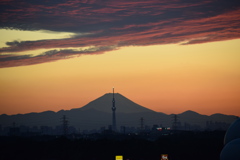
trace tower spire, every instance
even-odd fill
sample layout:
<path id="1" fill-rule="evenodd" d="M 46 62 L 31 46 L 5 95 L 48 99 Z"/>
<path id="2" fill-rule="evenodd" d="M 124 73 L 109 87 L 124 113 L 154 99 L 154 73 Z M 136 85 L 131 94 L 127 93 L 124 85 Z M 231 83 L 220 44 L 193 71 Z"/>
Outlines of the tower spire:
<path id="1" fill-rule="evenodd" d="M 113 100 L 114 98 L 114 86 L 113 88 Z"/>

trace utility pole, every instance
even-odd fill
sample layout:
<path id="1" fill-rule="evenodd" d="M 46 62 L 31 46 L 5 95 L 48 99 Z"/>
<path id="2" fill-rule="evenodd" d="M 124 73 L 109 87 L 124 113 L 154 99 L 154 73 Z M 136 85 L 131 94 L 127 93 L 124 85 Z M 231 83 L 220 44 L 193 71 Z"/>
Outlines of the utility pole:
<path id="1" fill-rule="evenodd" d="M 143 130 L 144 129 L 143 125 L 144 127 L 144 120 L 142 116 L 140 119 L 140 129 Z"/>
<path id="2" fill-rule="evenodd" d="M 66 136 L 67 136 L 68 132 L 68 121 L 66 115 L 62 115 L 64 116 L 60 119 L 62 119 L 61 123 L 62 122 L 63 131 L 63 135 Z"/>
<path id="3" fill-rule="evenodd" d="M 178 128 L 178 117 L 175 113 L 175 115 L 173 115 L 173 122 L 172 127 L 175 132 Z"/>

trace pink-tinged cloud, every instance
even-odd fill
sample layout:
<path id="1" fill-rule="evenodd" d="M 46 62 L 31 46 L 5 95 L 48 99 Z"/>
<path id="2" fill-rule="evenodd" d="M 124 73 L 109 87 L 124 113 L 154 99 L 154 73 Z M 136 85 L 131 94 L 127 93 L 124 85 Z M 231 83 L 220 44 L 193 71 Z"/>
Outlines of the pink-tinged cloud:
<path id="1" fill-rule="evenodd" d="M 15 55 L 19 52 L 41 49 L 63 48 L 72 47 L 85 47 L 92 46 L 108 48 L 112 46 L 148 45 L 176 43 L 186 42 L 183 44 L 207 43 L 205 42 L 217 41 L 240 38 L 240 0 L 205 0 L 201 1 L 195 0 L 170 0 L 166 1 L 150 0 L 151 1 L 139 0 L 133 1 L 121 0 L 117 1 L 113 0 L 98 1 L 90 0 L 73 0 L 69 1 L 61 0 L 52 2 L 42 1 L 35 1 L 33 2 L 25 0 L 21 1 L 5 1 L 0 2 L 0 27 L 5 28 L 27 30 L 38 30 L 42 29 L 46 30 L 72 32 L 77 34 L 69 39 L 51 40 L 27 41 L 21 41 L 5 42 L 9 47 L 0 48 L 0 54 L 11 53 Z M 0 57 L 2 63 L 1 67 L 18 66 L 13 63 L 20 65 L 23 60 L 16 61 L 10 58 L 6 59 Z M 54 60 L 62 59 L 61 54 L 53 58 L 39 57 L 34 57 L 34 62 L 44 63 Z M 26 56 L 23 65 L 27 64 L 27 57 Z M 78 33 L 91 33 L 84 35 L 78 35 Z"/>

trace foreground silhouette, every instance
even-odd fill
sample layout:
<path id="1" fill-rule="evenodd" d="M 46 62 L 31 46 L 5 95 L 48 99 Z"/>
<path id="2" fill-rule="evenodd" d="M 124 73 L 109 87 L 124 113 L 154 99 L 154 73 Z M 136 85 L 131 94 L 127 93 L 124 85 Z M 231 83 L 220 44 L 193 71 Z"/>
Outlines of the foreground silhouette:
<path id="1" fill-rule="evenodd" d="M 220 153 L 223 147 L 224 131 L 208 131 L 204 132 L 184 132 L 171 135 L 161 136 L 154 140 L 148 140 L 143 137 L 145 136 L 133 135 L 122 135 L 104 136 L 93 138 L 70 139 L 65 137 L 44 136 L 23 138 L 25 137 L 0 137 L 0 148 L 1 152 L 0 159 L 9 160 L 29 159 L 42 160 L 110 160 L 114 160 L 116 155 L 123 155 L 123 159 L 136 160 L 159 160 L 161 154 L 169 154 L 169 160 L 219 160 Z"/>

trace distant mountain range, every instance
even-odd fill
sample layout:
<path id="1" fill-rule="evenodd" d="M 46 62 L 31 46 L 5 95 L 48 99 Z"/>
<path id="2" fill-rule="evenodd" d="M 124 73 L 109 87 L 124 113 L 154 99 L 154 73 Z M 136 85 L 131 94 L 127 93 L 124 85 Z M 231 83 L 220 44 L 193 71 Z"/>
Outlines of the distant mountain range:
<path id="1" fill-rule="evenodd" d="M 61 110 L 57 112 L 49 111 L 38 113 L 34 113 L 11 115 L 5 115 L 7 114 L 0 115 L 0 125 L 3 127 L 10 126 L 14 123 L 19 126 L 23 125 L 32 127 L 33 126 L 52 126 L 52 127 L 61 125 L 61 119 L 65 114 L 68 119 L 69 125 L 82 130 L 88 130 L 99 129 L 102 127 L 108 127 L 112 122 L 112 94 L 108 93 L 92 101 L 83 107 L 69 110 Z M 119 130 L 120 126 L 133 127 L 140 127 L 140 119 L 143 118 L 143 122 L 144 126 L 148 126 L 152 127 L 154 125 L 163 126 L 167 127 L 167 126 L 171 127 L 173 123 L 174 119 L 174 114 L 169 115 L 151 110 L 137 104 L 120 94 L 116 93 L 115 95 L 116 107 L 116 115 L 117 127 Z M 177 124 L 179 129 L 203 129 L 215 127 L 215 129 L 221 128 L 226 129 L 236 118 L 236 116 L 232 116 L 220 114 L 214 114 L 210 116 L 202 115 L 192 111 L 187 111 L 177 115 Z"/>

